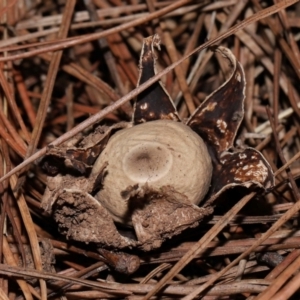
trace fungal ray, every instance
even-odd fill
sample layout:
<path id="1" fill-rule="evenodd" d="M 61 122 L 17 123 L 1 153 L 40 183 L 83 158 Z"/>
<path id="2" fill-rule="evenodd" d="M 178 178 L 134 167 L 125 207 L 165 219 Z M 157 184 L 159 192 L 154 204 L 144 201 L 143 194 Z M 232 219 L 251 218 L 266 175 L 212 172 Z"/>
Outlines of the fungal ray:
<path id="1" fill-rule="evenodd" d="M 55 175 L 66 167 L 70 170 L 75 170 L 78 174 L 84 175 L 89 173 L 94 163 L 106 145 L 113 130 L 123 129 L 132 125 L 126 122 L 120 122 L 109 127 L 105 126 L 101 126 L 97 128 L 89 135 L 83 138 L 82 136 L 75 136 L 70 143 L 70 141 L 65 143 L 59 147 L 49 147 L 45 157 L 42 162 L 42 166 L 48 175 Z"/>
<path id="2" fill-rule="evenodd" d="M 216 153 L 218 157 L 222 152 L 231 148 L 238 129 L 243 118 L 244 114 L 244 108 L 243 106 L 245 95 L 244 91 L 245 87 L 245 77 L 243 69 L 229 49 L 219 46 L 215 51 L 221 53 L 224 57 L 228 59 L 233 67 L 233 72 L 226 82 L 206 98 L 202 104 L 196 109 L 194 113 L 187 122 L 188 127 L 189 126 L 203 138 L 205 139 L 212 153 Z"/>
<path id="3" fill-rule="evenodd" d="M 155 120 L 167 120 L 180 121 L 177 111 L 173 102 L 168 93 L 161 82 L 162 81 L 158 81 L 137 96 L 134 107 L 133 118 L 133 123 L 138 124 Z M 147 81 L 156 74 L 156 62 L 157 58 L 155 54 L 154 47 L 160 49 L 160 40 L 158 34 L 144 39 L 144 40 L 140 57 L 139 76 L 137 86 Z"/>
<path id="4" fill-rule="evenodd" d="M 131 246 L 135 246 L 136 242 L 120 235 L 108 211 L 93 197 L 88 193 L 74 187 L 67 187 L 69 188 L 60 189 L 56 196 L 57 198 L 53 207 L 49 207 L 48 210 L 53 211 L 53 216 L 58 225 L 60 232 L 66 235 L 67 237 L 77 241 L 89 243 L 90 242 L 96 243 L 100 246 L 108 246 L 120 249 Z"/>
<path id="5" fill-rule="evenodd" d="M 252 148 L 246 148 L 246 149 L 234 152 L 235 153 L 223 152 L 220 159 L 220 164 L 216 167 L 214 169 L 211 186 L 209 203 L 213 201 L 226 190 L 233 187 L 242 186 L 248 188 L 254 186 L 265 189 L 274 186 L 274 175 L 270 165 L 269 164 L 260 152 Z"/>

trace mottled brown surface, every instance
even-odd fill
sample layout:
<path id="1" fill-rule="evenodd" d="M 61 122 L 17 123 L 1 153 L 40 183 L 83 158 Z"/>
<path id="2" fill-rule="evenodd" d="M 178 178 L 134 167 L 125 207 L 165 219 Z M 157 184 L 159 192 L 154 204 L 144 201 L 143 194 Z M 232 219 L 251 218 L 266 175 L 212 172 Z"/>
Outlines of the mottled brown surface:
<path id="1" fill-rule="evenodd" d="M 91 242 L 99 244 L 99 246 L 113 247 L 119 249 L 130 246 L 134 246 L 135 242 L 127 239 L 119 234 L 107 210 L 100 205 L 91 195 L 82 192 L 78 190 L 66 190 L 60 194 L 53 208 L 53 214 L 56 222 L 57 222 L 60 232 L 68 238 L 84 242 Z"/>
<path id="2" fill-rule="evenodd" d="M 180 233 L 184 230 L 190 227 L 194 227 L 206 216 L 210 215 L 213 211 L 211 207 L 200 208 L 190 203 L 187 197 L 173 190 L 172 187 L 165 187 L 157 191 L 148 188 L 147 186 L 131 193 L 129 201 L 130 215 L 128 216 L 132 221 L 133 225 L 138 241 L 127 238 L 120 235 L 108 211 L 93 197 L 89 193 L 81 191 L 75 186 L 71 187 L 73 181 L 69 175 L 68 180 L 65 177 L 60 179 L 64 188 L 50 190 L 50 186 L 42 204 L 53 216 L 58 225 L 59 231 L 68 238 L 78 241 L 96 243 L 101 247 L 110 247 L 118 249 L 129 247 L 137 246 L 147 251 L 160 247 L 165 240 Z M 81 187 L 88 190 L 90 181 L 82 178 L 80 182 L 82 183 Z"/>
<path id="3" fill-rule="evenodd" d="M 218 155 L 232 147 L 236 133 L 244 115 L 244 100 L 245 96 L 244 92 L 245 88 L 245 75 L 242 67 L 230 51 L 225 48 L 221 47 L 216 50 L 228 59 L 234 70 L 227 81 L 215 91 L 207 97 L 188 120 L 187 124 L 204 139 L 207 141 L 209 147 L 213 148 L 212 152 Z"/>
<path id="4" fill-rule="evenodd" d="M 162 242 L 190 227 L 195 227 L 205 216 L 210 215 L 213 211 L 212 207 L 201 208 L 190 203 L 187 197 L 173 190 L 172 187 L 167 186 L 159 191 L 146 190 L 141 200 L 138 196 L 132 199 L 133 204 L 137 208 L 133 211 L 132 220 L 134 228 L 142 249 L 148 251 L 161 246 Z M 142 205 L 138 206 L 140 200 L 144 201 Z"/>
<path id="5" fill-rule="evenodd" d="M 214 167 L 214 172 L 212 182 L 212 186 L 210 192 L 211 200 L 216 198 L 227 189 L 236 187 L 237 186 L 241 186 L 249 188 L 253 186 L 257 186 L 261 188 L 271 188 L 274 184 L 274 176 L 271 168 L 269 164 L 260 152 L 252 148 L 249 148 L 232 153 L 228 152 L 223 153 L 219 164 Z"/>
<path id="6" fill-rule="evenodd" d="M 167 120 L 180 121 L 178 114 L 173 102 L 168 93 L 165 89 L 160 80 L 138 95 L 134 107 L 134 111 L 133 120 L 134 124 L 137 124 L 149 121 L 163 119 Z M 160 41 L 158 35 L 154 35 L 145 39 L 143 45 L 140 58 L 140 75 L 137 86 L 145 82 L 156 74 L 156 61 L 157 59 L 154 51 L 154 47 L 159 48 Z"/>
<path id="7" fill-rule="evenodd" d="M 72 144 L 66 143 L 59 147 L 50 147 L 47 152 L 46 157 L 43 162 L 43 167 L 49 175 L 55 175 L 59 172 L 63 170 L 63 167 L 67 167 L 71 170 L 77 171 L 80 175 L 84 175 L 88 173 L 91 169 L 95 161 L 105 147 L 108 140 L 113 130 L 124 128 L 128 126 L 128 123 L 124 122 L 119 123 L 110 127 L 106 126 L 98 126 L 95 130 L 85 137 L 79 136 L 75 139 Z"/>

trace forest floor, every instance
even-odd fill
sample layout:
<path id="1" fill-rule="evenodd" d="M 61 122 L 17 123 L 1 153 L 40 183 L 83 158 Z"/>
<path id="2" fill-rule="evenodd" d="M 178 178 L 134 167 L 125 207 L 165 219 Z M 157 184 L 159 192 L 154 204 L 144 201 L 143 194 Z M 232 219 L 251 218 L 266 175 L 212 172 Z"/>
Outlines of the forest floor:
<path id="1" fill-rule="evenodd" d="M 257 300 L 300 299 L 300 239 L 299 222 L 300 198 L 299 189 L 300 163 L 300 2 L 295 0 L 277 1 L 239 0 L 192 1 L 82 0 L 2 0 L 0 4 L 1 30 L 0 55 L 0 154 L 1 158 L 0 171 L 1 214 L 0 225 L 0 299 L 7 299 L 186 299 L 238 299 Z M 235 179 L 229 182 L 228 189 L 211 205 L 208 195 L 200 206 L 210 205 L 203 220 L 167 235 L 163 239 L 162 245 L 153 243 L 149 249 L 138 244 L 132 228 L 123 228 L 117 224 L 116 231 L 134 241 L 131 247 L 112 246 L 115 236 L 107 233 L 106 240 L 100 242 L 90 239 L 92 228 L 86 227 L 78 239 L 69 229 L 74 225 L 79 232 L 81 221 L 74 218 L 67 224 L 66 204 L 62 205 L 65 219 L 56 220 L 53 211 L 59 204 L 53 193 L 47 198 L 49 202 L 41 206 L 44 194 L 54 189 L 57 194 L 64 189 L 73 189 L 92 167 L 87 161 L 107 142 L 101 134 L 101 142 L 93 142 L 93 148 L 84 148 L 74 141 L 94 132 L 99 125 L 106 129 L 122 122 L 131 122 L 135 115 L 134 100 L 148 85 L 151 74 L 142 79 L 140 74 L 146 67 L 140 57 L 147 59 L 144 46 L 146 37 L 156 35 L 160 40 L 160 51 L 151 48 L 152 61 L 157 76 L 174 102 L 180 121 L 185 122 L 201 104 L 217 95 L 221 88 L 225 88 L 219 108 L 225 117 L 239 100 L 241 105 L 238 113 L 244 119 L 232 129 L 228 128 L 233 146 L 222 149 L 231 152 L 252 148 L 266 160 L 265 165 L 270 169 L 268 182 L 259 182 L 257 174 L 237 185 Z M 228 60 L 215 51 L 217 45 L 230 49 L 231 64 L 242 67 L 238 74 L 228 68 Z M 232 169 L 218 171 L 215 166 L 213 182 L 225 180 Z M 55 150 L 56 163 L 45 161 L 44 156 Z M 90 191 L 89 178 L 79 186 L 83 193 Z M 240 97 L 236 100 L 234 93 L 243 80 Z M 76 203 L 77 216 L 81 217 L 83 207 Z M 219 123 L 212 118 L 211 130 L 215 130 Z M 235 85 L 231 86 L 230 74 L 236 75 Z M 87 218 L 99 218 L 100 214 L 92 212 Z M 155 207 L 155 219 L 160 213 L 160 208 Z M 249 166 L 244 161 L 240 161 L 246 170 Z M 95 184 L 104 179 L 100 175 Z M 50 180 L 57 175 L 58 181 Z"/>

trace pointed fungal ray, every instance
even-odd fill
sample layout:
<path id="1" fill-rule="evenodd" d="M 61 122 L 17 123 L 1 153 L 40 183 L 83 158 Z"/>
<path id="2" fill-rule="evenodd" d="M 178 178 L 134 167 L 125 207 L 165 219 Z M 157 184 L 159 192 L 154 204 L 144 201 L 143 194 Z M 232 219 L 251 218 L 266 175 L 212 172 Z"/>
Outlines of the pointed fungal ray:
<path id="1" fill-rule="evenodd" d="M 48 175 L 55 175 L 63 169 L 67 167 L 78 172 L 82 175 L 87 174 L 91 169 L 93 164 L 105 146 L 105 145 L 96 145 L 87 149 L 78 149 L 74 148 L 68 149 L 61 149 L 54 147 L 49 147 L 46 155 L 43 160 L 42 167 L 46 171 Z"/>
<path id="2" fill-rule="evenodd" d="M 213 176 L 212 184 L 210 192 L 210 197 L 208 201 L 210 203 L 226 190 L 238 186 L 242 186 L 247 188 L 258 187 L 265 189 L 271 188 L 274 184 L 274 175 L 270 165 L 269 164 L 260 152 L 252 148 L 248 148 L 233 153 L 225 152 L 221 155 L 220 164 L 215 170 Z"/>
<path id="3" fill-rule="evenodd" d="M 65 169 L 66 165 L 71 170 L 75 170 L 82 175 L 86 174 L 91 171 L 92 166 L 102 151 L 104 149 L 113 130 L 116 130 L 130 127 L 132 124 L 125 122 L 120 122 L 109 127 L 103 126 L 97 127 L 94 132 L 82 139 L 73 139 L 75 144 L 73 145 L 69 143 L 62 144 L 59 148 L 51 145 L 47 147 L 47 151 L 45 156 L 42 161 L 42 167 L 49 175 L 53 176 Z"/>
<path id="4" fill-rule="evenodd" d="M 52 197 L 43 199 L 41 206 L 53 215 L 54 219 L 58 223 L 59 231 L 70 239 L 72 239 L 76 241 L 97 243 L 99 247 L 108 246 L 121 249 L 127 247 L 134 246 L 136 242 L 120 235 L 107 209 L 103 207 L 99 201 L 89 194 L 75 187 L 69 188 L 67 185 L 67 188 L 63 188 L 57 191 Z M 74 222 L 70 222 L 70 214 L 71 216 L 78 221 Z M 82 215 L 82 208 L 84 205 L 86 214 Z M 68 211 L 66 211 L 65 207 L 68 207 Z M 94 218 L 96 214 L 98 218 Z"/>
<path id="5" fill-rule="evenodd" d="M 180 120 L 176 109 L 172 100 L 160 80 L 158 81 L 137 96 L 134 107 L 133 120 L 134 124 L 140 124 L 149 121 L 166 119 L 169 120 L 179 121 Z M 140 72 L 137 86 L 144 83 L 156 74 L 156 62 L 157 58 L 154 51 L 154 47 L 160 49 L 160 39 L 157 33 L 154 35 L 144 39 L 140 59 L 139 72 Z"/>
<path id="6" fill-rule="evenodd" d="M 65 169 L 67 167 L 71 170 L 79 172 L 82 175 L 87 174 L 91 169 L 93 164 L 104 148 L 107 142 L 110 135 L 111 130 L 107 130 L 107 133 L 103 134 L 97 134 L 100 135 L 99 140 L 96 140 L 94 145 L 89 145 L 86 147 L 70 146 L 72 147 L 61 147 L 48 146 L 46 154 L 42 161 L 42 167 L 48 175 L 53 176 Z M 98 132 L 97 132 L 92 135 L 94 139 Z"/>
<path id="7" fill-rule="evenodd" d="M 221 53 L 223 57 L 227 58 L 233 67 L 233 72 L 227 81 L 205 99 L 203 103 L 199 106 L 187 122 L 188 127 L 189 126 L 203 138 L 208 142 L 208 146 L 214 150 L 213 152 L 220 156 L 221 153 L 231 148 L 238 129 L 242 120 L 244 115 L 245 81 L 245 75 L 242 67 L 228 48 L 223 47 L 217 47 L 216 51 Z"/>

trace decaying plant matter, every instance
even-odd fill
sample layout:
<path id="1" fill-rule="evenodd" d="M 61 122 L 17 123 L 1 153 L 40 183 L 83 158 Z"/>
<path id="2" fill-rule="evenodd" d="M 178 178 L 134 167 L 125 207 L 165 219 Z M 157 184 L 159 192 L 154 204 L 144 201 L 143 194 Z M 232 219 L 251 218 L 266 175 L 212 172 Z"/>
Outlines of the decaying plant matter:
<path id="1" fill-rule="evenodd" d="M 214 50 L 220 53 L 231 63 L 233 71 L 226 82 L 206 98 L 186 122 L 180 119 L 173 102 L 161 82 L 157 82 L 137 97 L 131 123 L 122 123 L 109 127 L 99 127 L 88 136 L 77 138 L 61 147 L 49 149 L 44 165 L 49 174 L 47 188 L 42 201 L 43 208 L 52 214 L 61 232 L 72 240 L 97 243 L 101 247 L 111 247 L 115 249 L 130 247 L 138 247 L 144 250 L 149 250 L 160 247 L 163 241 L 190 227 L 194 227 L 207 216 L 212 214 L 215 200 L 226 190 L 237 186 L 267 188 L 271 187 L 274 182 L 272 170 L 260 152 L 251 148 L 235 149 L 233 143 L 244 114 L 243 104 L 244 100 L 245 76 L 241 65 L 227 48 L 219 47 Z M 154 47 L 159 48 L 160 41 L 158 35 L 145 38 L 141 53 L 139 85 L 151 78 L 155 73 L 156 56 Z M 126 237 L 119 233 L 117 226 L 133 227 L 137 239 Z"/>

